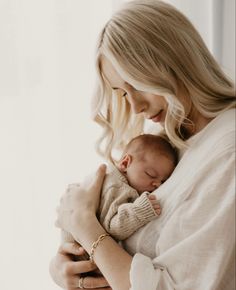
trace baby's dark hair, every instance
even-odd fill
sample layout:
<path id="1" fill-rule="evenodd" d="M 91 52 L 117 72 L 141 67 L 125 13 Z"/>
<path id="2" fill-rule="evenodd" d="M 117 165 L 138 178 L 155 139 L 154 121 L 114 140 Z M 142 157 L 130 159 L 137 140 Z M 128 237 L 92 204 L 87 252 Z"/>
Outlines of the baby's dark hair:
<path id="1" fill-rule="evenodd" d="M 178 157 L 177 150 L 172 146 L 168 140 L 168 138 L 163 135 L 143 134 L 134 138 L 126 145 L 125 149 L 125 153 L 135 154 L 138 156 L 143 157 L 143 152 L 144 154 L 147 149 L 155 152 L 159 152 L 167 157 L 171 160 L 173 161 L 174 166 L 176 166 L 178 162 Z"/>

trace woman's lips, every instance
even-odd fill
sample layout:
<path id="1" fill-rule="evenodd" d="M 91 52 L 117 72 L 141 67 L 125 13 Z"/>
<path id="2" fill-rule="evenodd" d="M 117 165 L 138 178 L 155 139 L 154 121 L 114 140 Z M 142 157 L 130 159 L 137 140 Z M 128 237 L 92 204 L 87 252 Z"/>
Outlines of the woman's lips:
<path id="1" fill-rule="evenodd" d="M 162 114 L 163 110 L 162 110 L 157 114 L 155 115 L 150 118 L 153 122 L 160 122 L 162 117 Z"/>

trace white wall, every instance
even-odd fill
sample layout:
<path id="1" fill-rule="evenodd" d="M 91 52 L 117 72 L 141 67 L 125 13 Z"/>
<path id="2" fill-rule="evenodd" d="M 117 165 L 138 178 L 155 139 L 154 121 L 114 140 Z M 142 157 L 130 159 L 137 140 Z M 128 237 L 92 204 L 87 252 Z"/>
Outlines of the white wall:
<path id="1" fill-rule="evenodd" d="M 235 82 L 235 29 L 236 25 L 235 20 L 235 0 L 223 0 L 224 4 L 223 9 L 223 21 L 222 25 L 223 27 L 222 40 L 221 63 L 224 67 L 226 72 L 231 76 Z"/>
<path id="2" fill-rule="evenodd" d="M 92 0 L 83 1 L 71 0 L 43 0 L 39 1 L 25 0 L 0 0 L 0 7 L 0 156 L 0 193 L 1 197 L 0 208 L 0 226 L 1 230 L 0 249 L 0 288 L 4 290 L 11 290 L 16 288 L 20 290 L 48 290 L 59 289 L 51 280 L 48 273 L 48 264 L 57 247 L 59 239 L 59 230 L 54 227 L 55 215 L 55 209 L 62 193 L 68 183 L 78 181 L 91 171 L 99 161 L 94 151 L 94 143 L 99 130 L 90 120 L 89 106 L 94 80 L 94 55 L 96 38 L 101 27 L 110 16 L 112 7 L 109 0 L 98 1 Z"/>

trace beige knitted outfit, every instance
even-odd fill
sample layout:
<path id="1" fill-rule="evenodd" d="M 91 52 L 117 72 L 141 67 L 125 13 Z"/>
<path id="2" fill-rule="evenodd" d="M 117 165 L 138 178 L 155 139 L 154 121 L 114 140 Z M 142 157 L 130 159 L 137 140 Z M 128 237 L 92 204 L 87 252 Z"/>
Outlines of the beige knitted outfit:
<path id="1" fill-rule="evenodd" d="M 157 216 L 147 196 L 150 192 L 145 192 L 139 195 L 137 191 L 129 185 L 127 180 L 125 176 L 113 165 L 109 165 L 108 169 L 108 173 L 105 179 L 101 196 L 101 199 L 98 214 L 99 219 L 104 228 L 115 238 L 118 240 L 123 240 L 133 234 L 134 232 Z"/>
<path id="2" fill-rule="evenodd" d="M 113 165 L 108 165 L 107 171 L 102 190 L 100 204 L 97 215 L 100 222 L 107 232 L 111 234 L 116 240 L 123 240 L 127 238 L 140 228 L 156 217 L 158 217 L 150 202 L 147 196 L 148 196 L 149 192 L 145 192 L 140 195 L 136 190 L 129 185 L 125 176 Z M 69 234 L 62 231 L 62 241 L 74 241 L 73 237 Z"/>

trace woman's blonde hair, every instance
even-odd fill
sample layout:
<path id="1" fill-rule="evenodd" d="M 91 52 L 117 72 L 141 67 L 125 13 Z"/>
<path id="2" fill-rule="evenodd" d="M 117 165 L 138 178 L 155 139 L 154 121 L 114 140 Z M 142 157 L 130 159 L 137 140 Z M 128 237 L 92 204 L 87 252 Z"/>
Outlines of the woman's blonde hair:
<path id="1" fill-rule="evenodd" d="M 168 104 L 168 108 L 165 120 L 165 132 L 172 143 L 178 148 L 185 146 L 183 130 L 183 124 L 191 122 L 187 118 L 185 110 L 178 95 L 178 91 L 181 86 L 187 93 L 189 101 L 194 108 L 202 115 L 207 118 L 213 118 L 223 111 L 235 106 L 235 92 L 233 83 L 228 79 L 207 48 L 199 34 L 187 18 L 172 6 L 161 1 L 155 0 L 137 0 L 126 3 L 121 10 L 115 13 L 105 26 L 100 36 L 98 43 L 96 65 L 98 76 L 98 85 L 94 97 L 92 109 L 94 120 L 104 128 L 104 132 L 98 143 L 98 151 L 106 158 L 112 160 L 112 149 L 123 149 L 126 143 L 136 135 L 143 133 L 144 120 L 141 114 L 137 115 L 131 114 L 130 104 L 123 98 L 117 98 L 112 91 L 101 70 L 101 57 L 105 56 L 112 64 L 121 77 L 128 83 L 138 90 L 164 96 Z"/>

